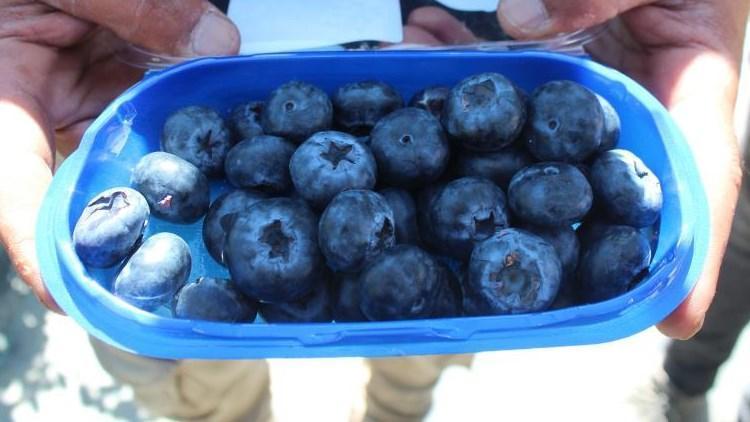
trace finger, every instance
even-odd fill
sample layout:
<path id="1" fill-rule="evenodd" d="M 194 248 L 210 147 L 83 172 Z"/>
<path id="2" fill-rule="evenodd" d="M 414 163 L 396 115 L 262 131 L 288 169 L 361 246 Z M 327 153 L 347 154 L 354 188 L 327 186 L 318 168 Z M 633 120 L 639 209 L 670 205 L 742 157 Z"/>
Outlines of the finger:
<path id="1" fill-rule="evenodd" d="M 407 21 L 407 25 L 420 27 L 430 33 L 444 44 L 465 44 L 477 42 L 478 38 L 460 21 L 442 8 L 429 6 L 415 9 L 410 14 Z"/>
<path id="2" fill-rule="evenodd" d="M 125 40 L 153 51 L 180 56 L 206 56 L 235 54 L 239 47 L 239 32 L 227 17 L 212 5 L 203 0 L 43 0 L 48 4 L 72 15 L 101 25 L 111 30 Z"/>
<path id="3" fill-rule="evenodd" d="M 407 44 L 433 45 L 439 45 L 443 43 L 437 38 L 430 32 L 419 26 L 405 25 L 403 31 L 403 39 L 402 43 Z"/>
<path id="4" fill-rule="evenodd" d="M 588 28 L 607 21 L 622 13 L 642 5 L 655 2 L 655 0 L 620 0 L 616 1 L 606 0 L 502 0 L 499 5 L 497 12 L 500 23 L 506 33 L 515 38 L 523 39 L 536 38 Z"/>

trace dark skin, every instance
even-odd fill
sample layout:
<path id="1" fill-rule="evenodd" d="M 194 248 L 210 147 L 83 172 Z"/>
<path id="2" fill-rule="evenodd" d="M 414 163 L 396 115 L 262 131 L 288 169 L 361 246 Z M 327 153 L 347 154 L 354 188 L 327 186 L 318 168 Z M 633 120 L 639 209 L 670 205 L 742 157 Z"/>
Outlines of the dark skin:
<path id="1" fill-rule="evenodd" d="M 46 306 L 57 309 L 39 276 L 34 247 L 34 225 L 38 209 L 52 175 L 55 149 L 65 153 L 74 149 L 87 125 L 113 97 L 141 77 L 141 72 L 117 62 L 109 39 L 124 39 L 152 50 L 179 56 L 234 54 L 240 37 L 230 24 L 223 25 L 214 8 L 202 0 L 142 0 L 129 2 L 120 0 L 0 0 L 0 115 L 6 138 L 0 145 L 0 237 L 18 271 Z M 547 0 L 532 11 L 545 11 L 543 19 L 530 20 L 532 0 L 503 0 L 497 13 L 504 30 L 517 39 L 531 39 L 599 24 L 619 14 L 620 23 L 610 28 L 599 42 L 590 46 L 591 56 L 623 71 L 646 86 L 667 106 L 694 150 L 710 201 L 712 237 L 709 255 L 701 278 L 690 297 L 658 327 L 667 335 L 677 338 L 689 338 L 698 330 L 715 291 L 716 281 L 736 202 L 741 173 L 732 118 L 738 80 L 740 56 L 749 0 Z M 405 42 L 444 43 L 470 43 L 477 38 L 448 14 L 436 8 L 423 8 L 413 11 L 405 29 Z M 200 30 L 205 17 L 221 26 L 222 30 Z M 520 6 L 526 8 L 523 14 L 514 13 Z"/>

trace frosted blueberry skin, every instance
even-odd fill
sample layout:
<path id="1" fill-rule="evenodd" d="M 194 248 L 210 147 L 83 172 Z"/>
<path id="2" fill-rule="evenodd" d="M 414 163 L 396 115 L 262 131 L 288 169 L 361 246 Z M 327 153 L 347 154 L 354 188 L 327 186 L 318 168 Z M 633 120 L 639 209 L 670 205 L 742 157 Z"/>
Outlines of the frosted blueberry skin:
<path id="1" fill-rule="evenodd" d="M 237 142 L 255 137 L 263 134 L 263 130 L 261 122 L 261 118 L 264 105 L 263 101 L 252 101 L 250 102 L 238 105 L 232 110 L 228 123 L 234 137 Z"/>
<path id="2" fill-rule="evenodd" d="M 417 221 L 417 213 L 416 204 L 411 194 L 407 190 L 395 188 L 388 188 L 378 191 L 385 199 L 393 212 L 397 244 L 405 243 L 417 245 L 419 242 L 419 233 Z"/>
<path id="3" fill-rule="evenodd" d="M 255 319 L 258 307 L 257 301 L 243 296 L 233 285 L 232 280 L 207 277 L 200 277 L 194 282 L 186 284 L 176 293 L 173 308 L 173 314 L 176 318 L 237 323 L 249 323 Z"/>
<path id="4" fill-rule="evenodd" d="M 360 300 L 361 302 L 360 290 L 359 273 L 337 273 L 335 277 L 336 279 L 333 295 L 334 295 L 333 318 L 336 322 L 353 322 L 368 321 L 367 317 L 363 314 L 360 308 Z"/>
<path id="5" fill-rule="evenodd" d="M 297 147 L 294 143 L 279 137 L 267 135 L 259 135 L 236 144 L 228 153 L 224 165 L 227 180 L 234 186 L 238 188 L 244 188 L 255 189 L 270 193 L 282 194 L 291 190 L 293 186 L 289 170 L 289 165 L 291 158 Z"/>
<path id="6" fill-rule="evenodd" d="M 536 312 L 547 309 L 553 302 L 561 285 L 562 275 L 561 264 L 553 247 L 541 238 L 528 232 L 517 229 L 505 229 L 477 245 L 471 256 L 468 273 L 464 286 L 465 293 L 464 310 L 468 315 L 494 315 Z"/>
<path id="7" fill-rule="evenodd" d="M 276 88 L 270 95 L 263 108 L 261 122 L 265 133 L 285 138 L 297 143 L 302 142 L 315 133 L 330 129 L 333 121 L 333 107 L 329 97 L 323 90 L 309 83 L 298 81 L 290 81 Z"/>
<path id="8" fill-rule="evenodd" d="M 265 321 L 271 323 L 320 323 L 331 322 L 333 319 L 333 311 L 334 299 L 332 290 L 329 279 L 330 278 L 329 271 L 323 271 L 319 282 L 313 290 L 305 296 L 292 302 L 272 303 L 261 302 L 259 312 Z"/>
<path id="9" fill-rule="evenodd" d="M 517 144 L 513 144 L 498 151 L 492 152 L 479 153 L 467 150 L 460 150 L 456 155 L 454 166 L 456 174 L 460 177 L 476 177 L 488 179 L 492 181 L 505 191 L 508 189 L 510 182 L 515 174 L 519 171 L 535 162 L 535 161 L 523 147 Z"/>
<path id="10" fill-rule="evenodd" d="M 552 246 L 557 254 L 562 266 L 564 283 L 574 279 L 580 256 L 580 243 L 575 230 L 570 226 L 563 226 L 551 228 L 549 227 L 540 227 L 526 224 L 522 226 L 523 229 L 540 237 Z"/>
<path id="11" fill-rule="evenodd" d="M 432 86 L 419 91 L 413 95 L 408 104 L 409 107 L 414 107 L 423 109 L 429 112 L 438 119 L 442 119 L 445 104 L 451 91 L 451 88 L 444 86 Z"/>
<path id="12" fill-rule="evenodd" d="M 88 204 L 77 221 L 73 231 L 73 245 L 81 261 L 88 267 L 101 268 L 112 267 L 130 255 L 141 238 L 146 227 L 150 213 L 147 201 L 138 191 L 125 187 L 117 187 L 102 192 L 95 196 Z"/>
<path id="13" fill-rule="evenodd" d="M 163 151 L 174 154 L 186 160 L 197 167 L 208 176 L 222 176 L 224 169 L 224 160 L 233 143 L 230 132 L 221 116 L 215 111 L 207 107 L 191 106 L 180 109 L 169 116 L 164 124 L 161 141 L 161 146 Z"/>
<path id="14" fill-rule="evenodd" d="M 227 232 L 233 221 L 239 214 L 247 211 L 254 204 L 261 200 L 266 199 L 266 195 L 262 193 L 249 190 L 238 189 L 224 194 L 215 199 L 210 208 L 203 222 L 202 233 L 204 243 L 210 255 L 220 264 L 224 265 L 224 260 L 223 256 L 226 237 Z"/>
<path id="15" fill-rule="evenodd" d="M 115 296 L 145 311 L 152 311 L 161 306 L 171 303 L 175 294 L 186 282 L 190 274 L 192 261 L 189 247 L 185 241 L 178 236 L 171 233 L 163 232 L 147 238 L 140 247 L 136 250 L 117 275 L 113 284 L 113 292 Z"/>
<path id="16" fill-rule="evenodd" d="M 616 148 L 618 144 L 621 132 L 621 121 L 619 115 L 610 102 L 597 93 L 597 98 L 599 101 L 602 108 L 604 120 L 603 133 L 600 147 L 598 151 L 603 152 Z"/>
<path id="17" fill-rule="evenodd" d="M 338 88 L 332 98 L 332 102 L 334 109 L 334 121 L 337 129 L 358 136 L 367 135 L 378 122 L 385 116 L 404 106 L 402 96 L 392 87 L 383 81 L 362 81 L 345 84 Z"/>

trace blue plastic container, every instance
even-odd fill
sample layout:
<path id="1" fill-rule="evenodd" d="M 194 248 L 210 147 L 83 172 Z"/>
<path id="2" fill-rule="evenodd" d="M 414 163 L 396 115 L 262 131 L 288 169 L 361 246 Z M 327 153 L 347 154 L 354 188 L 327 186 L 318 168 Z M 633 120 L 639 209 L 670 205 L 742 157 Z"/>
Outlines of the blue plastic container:
<path id="1" fill-rule="evenodd" d="M 478 52 L 364 52 L 360 53 L 307 53 L 195 60 L 151 75 L 115 100 L 88 129 L 79 149 L 62 164 L 50 187 L 38 221 L 38 249 L 43 278 L 56 301 L 66 313 L 91 334 L 125 350 L 154 357 L 224 359 L 278 357 L 387 356 L 452 353 L 598 343 L 629 336 L 661 321 L 683 301 L 701 273 L 709 238 L 707 200 L 688 145 L 662 105 L 643 88 L 619 72 L 585 59 L 552 53 L 532 52 L 493 54 Z M 232 324 L 173 319 L 166 312 L 161 315 L 144 312 L 116 299 L 108 290 L 115 270 L 89 271 L 78 260 L 71 241 L 73 227 L 89 198 L 107 188 L 129 184 L 130 173 L 141 155 L 158 150 L 161 128 L 167 116 L 179 107 L 201 103 L 227 113 L 234 104 L 251 99 L 265 99 L 273 88 L 293 78 L 309 81 L 332 93 L 341 83 L 377 78 L 393 85 L 407 98 L 420 89 L 433 84 L 453 85 L 470 74 L 489 71 L 501 72 L 529 92 L 546 81 L 564 78 L 582 83 L 609 100 L 619 112 L 623 122 L 620 147 L 636 152 L 660 178 L 664 193 L 661 232 L 648 277 L 629 293 L 606 302 L 534 314 L 388 322 L 309 324 Z M 200 223 L 188 226 L 171 225 L 152 218 L 149 233 L 166 230 L 181 234 L 191 245 L 194 261 L 192 279 L 202 275 L 222 276 L 228 274 L 209 257 L 201 242 Z M 227 187 L 215 183 L 213 196 Z"/>

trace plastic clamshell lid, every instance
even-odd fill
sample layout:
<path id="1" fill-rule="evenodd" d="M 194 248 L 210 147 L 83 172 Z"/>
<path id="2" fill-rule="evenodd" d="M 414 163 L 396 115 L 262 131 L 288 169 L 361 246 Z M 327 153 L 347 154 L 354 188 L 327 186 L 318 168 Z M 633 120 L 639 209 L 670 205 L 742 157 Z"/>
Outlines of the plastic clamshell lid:
<path id="1" fill-rule="evenodd" d="M 116 99 L 87 130 L 79 149 L 62 164 L 50 187 L 39 216 L 37 244 L 43 279 L 58 305 L 90 334 L 113 345 L 138 354 L 164 358 L 227 359 L 285 357 L 386 356 L 477 352 L 481 351 L 598 343 L 626 337 L 660 322 L 684 300 L 702 270 L 709 237 L 707 201 L 689 146 L 663 106 L 645 89 L 621 73 L 584 58 L 541 52 L 490 54 L 478 52 L 351 52 L 347 53 L 299 53 L 196 60 L 151 75 Z M 435 84 L 452 85 L 470 74 L 488 71 L 501 72 L 529 92 L 546 81 L 566 78 L 584 84 L 610 101 L 623 119 L 620 147 L 634 151 L 660 178 L 665 196 L 659 239 L 648 277 L 629 293 L 605 302 L 532 314 L 386 322 L 306 324 L 231 324 L 175 319 L 141 311 L 115 298 L 107 289 L 112 272 L 89 271 L 77 260 L 70 235 L 80 212 L 91 197 L 105 188 L 128 184 L 130 172 L 141 155 L 158 149 L 161 126 L 169 113 L 184 105 L 203 104 L 227 114 L 233 105 L 251 99 L 264 99 L 273 88 L 291 79 L 307 80 L 332 93 L 342 83 L 375 78 L 391 84 L 407 99 L 419 89 Z M 222 275 L 224 270 L 212 261 L 198 241 L 190 242 L 195 261 L 190 279 L 203 275 Z M 162 225 L 157 228 L 200 239 L 199 226 Z"/>

